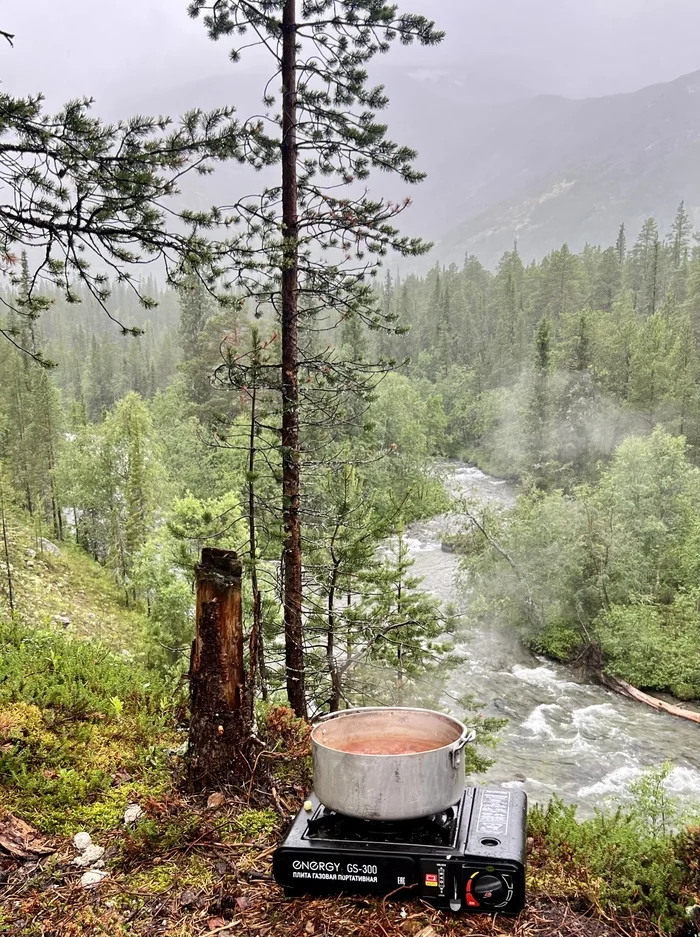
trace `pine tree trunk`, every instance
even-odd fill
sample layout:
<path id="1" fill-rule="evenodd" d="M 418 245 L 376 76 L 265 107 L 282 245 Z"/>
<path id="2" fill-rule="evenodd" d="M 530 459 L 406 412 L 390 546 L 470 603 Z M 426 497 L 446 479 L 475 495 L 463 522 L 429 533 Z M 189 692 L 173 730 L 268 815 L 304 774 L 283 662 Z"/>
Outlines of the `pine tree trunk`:
<path id="1" fill-rule="evenodd" d="M 307 717 L 302 626 L 302 564 L 300 494 L 299 392 L 298 381 L 298 225 L 296 43 L 296 0 L 285 0 L 283 22 L 282 82 L 283 86 L 282 181 L 284 256 L 282 275 L 282 447 L 284 543 L 284 615 L 287 691 L 290 705 L 298 717 Z"/>
<path id="2" fill-rule="evenodd" d="M 196 634 L 192 649 L 190 679 L 191 718 L 189 737 L 189 759 L 188 782 L 191 791 L 201 791 L 243 779 L 248 771 L 247 752 L 251 733 L 245 710 L 245 674 L 241 584 L 242 567 L 236 554 L 231 551 L 209 548 L 202 550 L 201 562 L 196 569 Z"/>

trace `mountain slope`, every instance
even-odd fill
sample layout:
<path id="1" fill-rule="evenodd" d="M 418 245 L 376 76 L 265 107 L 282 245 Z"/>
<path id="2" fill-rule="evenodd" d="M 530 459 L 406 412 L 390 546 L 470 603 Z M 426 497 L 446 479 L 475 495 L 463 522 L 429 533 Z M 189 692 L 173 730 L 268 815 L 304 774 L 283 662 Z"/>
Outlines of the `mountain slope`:
<path id="1" fill-rule="evenodd" d="M 125 608 L 123 597 L 109 573 L 72 542 L 53 544 L 35 533 L 31 520 L 22 510 L 10 508 L 6 516 L 10 568 L 15 612 L 20 621 L 34 627 L 53 626 L 71 635 L 97 639 L 119 652 L 125 651 L 128 657 L 141 645 L 146 622 L 140 612 Z M 0 620 L 9 616 L 7 569 L 4 546 L 0 540 Z"/>
<path id="2" fill-rule="evenodd" d="M 666 228 L 682 198 L 695 221 L 700 217 L 700 72 L 670 83 L 654 86 L 633 94 L 579 101 L 551 98 L 537 98 L 493 110 L 488 124 L 475 125 L 474 141 L 462 150 L 461 168 L 454 167 L 451 203 L 454 223 L 446 227 L 437 250 L 442 260 L 461 259 L 465 252 L 476 253 L 492 265 L 517 237 L 524 257 L 535 258 L 568 240 L 572 249 L 580 249 L 588 242 L 613 243 L 622 221 L 634 233 L 651 214 Z"/>

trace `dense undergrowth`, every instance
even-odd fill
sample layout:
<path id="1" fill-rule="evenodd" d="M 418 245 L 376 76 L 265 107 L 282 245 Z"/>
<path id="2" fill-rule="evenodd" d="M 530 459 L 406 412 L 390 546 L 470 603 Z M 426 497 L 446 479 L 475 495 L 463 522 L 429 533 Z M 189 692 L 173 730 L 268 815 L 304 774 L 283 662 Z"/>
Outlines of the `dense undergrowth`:
<path id="1" fill-rule="evenodd" d="M 13 622 L 0 624 L 0 805 L 49 833 L 71 834 L 84 827 L 101 831 L 116 827 L 128 801 L 162 791 L 170 785 L 167 750 L 181 744 L 182 738 L 176 731 L 173 708 L 156 676 L 99 645 L 47 629 L 28 629 Z"/>
<path id="2" fill-rule="evenodd" d="M 555 798 L 546 806 L 536 806 L 530 811 L 529 825 L 534 844 L 530 857 L 530 883 L 533 890 L 568 900 L 583 900 L 605 913 L 640 914 L 647 916 L 664 932 L 675 932 L 682 926 L 687 908 L 695 905 L 700 897 L 700 828 L 684 821 L 664 788 L 664 782 L 671 769 L 665 766 L 650 771 L 632 786 L 633 803 L 601 810 L 584 822 L 577 821 L 575 808 Z"/>

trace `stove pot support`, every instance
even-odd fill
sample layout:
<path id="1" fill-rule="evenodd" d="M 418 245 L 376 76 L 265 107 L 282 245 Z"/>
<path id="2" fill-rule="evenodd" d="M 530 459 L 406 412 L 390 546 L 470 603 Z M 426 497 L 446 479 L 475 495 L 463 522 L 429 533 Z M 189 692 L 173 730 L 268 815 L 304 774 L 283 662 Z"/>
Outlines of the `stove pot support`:
<path id="1" fill-rule="evenodd" d="M 366 708 L 333 713 L 320 719 L 312 733 L 315 793 L 326 807 L 348 816 L 368 820 L 397 821 L 416 819 L 441 812 L 459 801 L 465 788 L 464 747 L 475 739 L 475 734 L 454 718 L 426 710 L 397 708 Z M 406 742 L 407 753 L 367 754 L 362 750 L 388 739 L 399 749 Z"/>

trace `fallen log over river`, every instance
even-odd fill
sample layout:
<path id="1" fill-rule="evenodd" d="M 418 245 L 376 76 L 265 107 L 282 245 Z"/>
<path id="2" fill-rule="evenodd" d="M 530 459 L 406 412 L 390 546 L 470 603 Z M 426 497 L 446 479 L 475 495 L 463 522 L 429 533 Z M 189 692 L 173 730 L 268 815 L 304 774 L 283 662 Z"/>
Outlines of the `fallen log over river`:
<path id="1" fill-rule="evenodd" d="M 688 710 L 665 702 L 643 692 L 622 680 L 602 673 L 600 679 L 603 684 L 612 690 L 622 695 L 647 705 L 656 710 L 693 722 L 700 724 L 700 713 Z"/>

